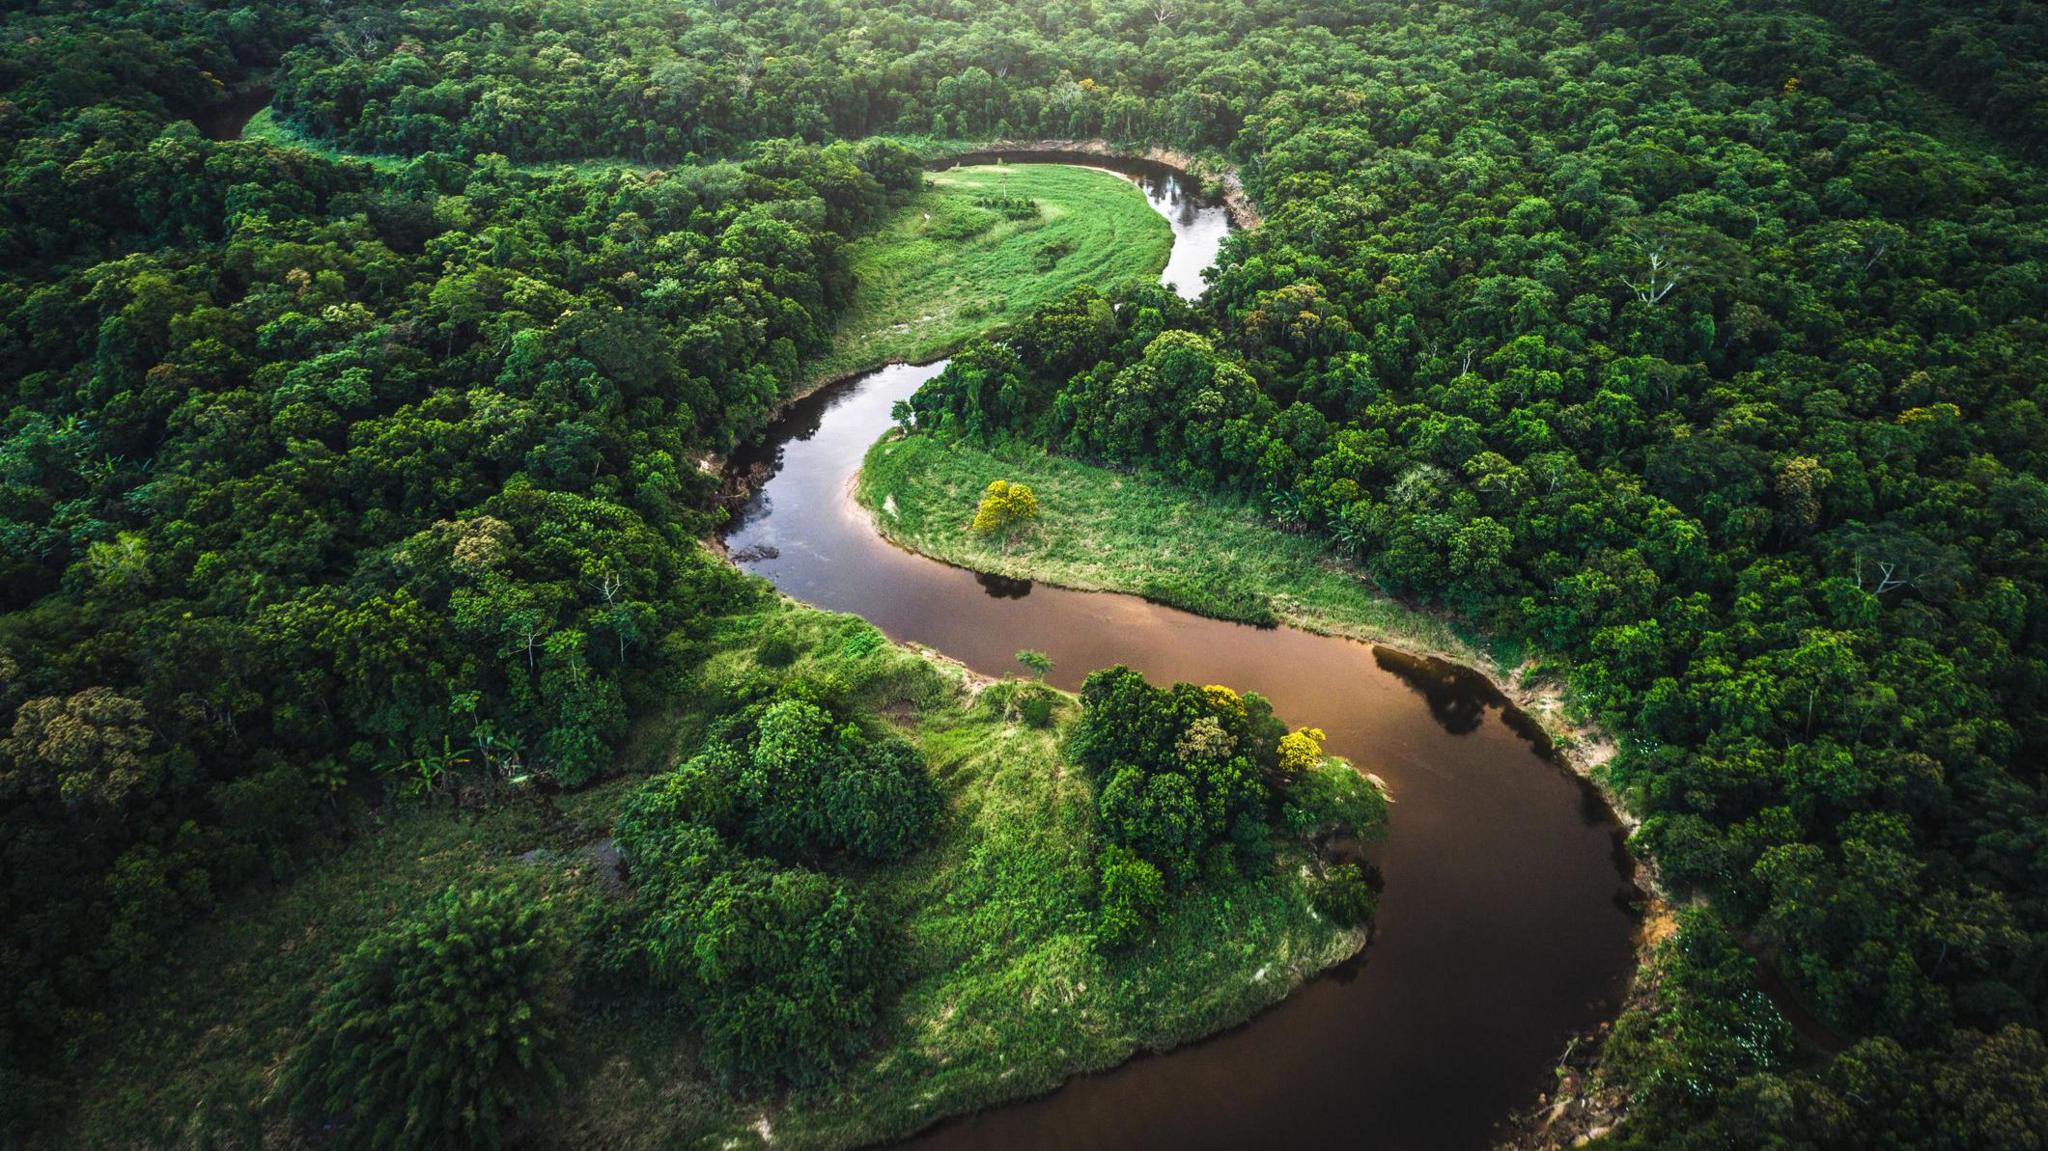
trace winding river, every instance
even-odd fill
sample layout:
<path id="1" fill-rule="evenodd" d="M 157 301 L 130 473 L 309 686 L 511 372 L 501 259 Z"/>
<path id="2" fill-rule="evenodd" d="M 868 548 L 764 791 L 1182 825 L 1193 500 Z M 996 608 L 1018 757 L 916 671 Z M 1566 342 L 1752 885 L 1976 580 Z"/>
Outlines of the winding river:
<path id="1" fill-rule="evenodd" d="M 865 450 L 890 426 L 889 409 L 944 366 L 890 366 L 820 392 L 795 406 L 737 466 L 774 468 L 726 537 L 737 561 L 808 604 L 863 615 L 897 640 L 925 644 L 992 676 L 1012 673 L 1018 648 L 1039 648 L 1056 660 L 1053 682 L 1074 689 L 1089 670 L 1122 662 L 1154 680 L 1223 683 L 1265 694 L 1288 723 L 1324 727 L 1330 750 L 1383 777 L 1396 800 L 1389 842 L 1375 853 L 1386 879 L 1376 941 L 1364 956 L 1311 983 L 1249 1024 L 1205 1042 L 1073 1081 L 1048 1096 L 942 1124 L 911 1143 L 926 1149 L 1484 1148 L 1497 1121 L 1551 1087 L 1551 1066 L 1571 1035 L 1614 1015 L 1632 968 L 1633 896 L 1616 822 L 1594 790 L 1556 764 L 1531 729 L 1478 674 L 1349 640 L 1211 621 L 1124 595 L 1086 593 L 980 575 L 899 550 L 879 537 L 849 489 Z M 1172 172 L 1141 167 L 1131 173 L 1175 230 L 1175 249 L 1163 281 L 1193 296 L 1228 227 L 1221 209 L 1196 203 Z"/>

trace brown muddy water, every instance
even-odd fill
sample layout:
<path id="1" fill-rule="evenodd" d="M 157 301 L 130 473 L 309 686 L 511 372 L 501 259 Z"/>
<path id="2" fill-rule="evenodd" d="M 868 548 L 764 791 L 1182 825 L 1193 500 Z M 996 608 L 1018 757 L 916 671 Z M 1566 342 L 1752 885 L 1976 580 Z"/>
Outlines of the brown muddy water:
<path id="1" fill-rule="evenodd" d="M 772 469 L 725 538 L 737 562 L 808 604 L 863 615 L 897 640 L 925 644 L 987 675 L 1014 674 L 1017 649 L 1039 648 L 1055 660 L 1052 682 L 1071 690 L 1093 669 L 1124 662 L 1156 682 L 1220 683 L 1266 695 L 1287 723 L 1325 728 L 1330 749 L 1385 780 L 1395 800 L 1389 840 L 1372 854 L 1385 876 L 1376 940 L 1364 956 L 1316 980 L 1247 1025 L 1198 1044 L 1073 1081 L 1047 1096 L 945 1123 L 910 1142 L 924 1149 L 1484 1148 L 1497 1121 L 1552 1086 L 1552 1064 L 1571 1036 L 1614 1015 L 1632 970 L 1633 893 L 1615 819 L 1592 788 L 1557 765 L 1528 724 L 1477 673 L 1352 641 L 1213 621 L 1123 595 L 1081 592 L 976 574 L 903 551 L 882 540 L 849 489 L 865 450 L 890 427 L 889 409 L 943 367 L 891 365 L 806 398 L 732 465 Z M 1175 228 L 1180 290 L 1192 295 L 1222 236 L 1190 225 L 1212 209 L 1183 198 L 1177 179 L 1136 177 Z"/>

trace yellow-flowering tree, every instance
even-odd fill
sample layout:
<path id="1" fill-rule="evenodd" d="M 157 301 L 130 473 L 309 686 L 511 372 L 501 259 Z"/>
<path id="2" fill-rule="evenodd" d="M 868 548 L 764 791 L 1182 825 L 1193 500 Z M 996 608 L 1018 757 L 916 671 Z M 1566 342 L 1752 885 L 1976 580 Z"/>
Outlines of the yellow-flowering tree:
<path id="1" fill-rule="evenodd" d="M 1039 513 L 1037 498 L 1028 485 L 1002 480 L 994 480 L 985 489 L 970 527 L 978 534 L 1000 534 L 1008 541 L 1018 531 L 1035 521 Z"/>
<path id="2" fill-rule="evenodd" d="M 1283 736 L 1278 742 L 1279 772 L 1283 780 L 1290 781 L 1298 779 L 1319 765 L 1325 759 L 1322 744 L 1327 737 L 1320 728 L 1303 728 Z"/>

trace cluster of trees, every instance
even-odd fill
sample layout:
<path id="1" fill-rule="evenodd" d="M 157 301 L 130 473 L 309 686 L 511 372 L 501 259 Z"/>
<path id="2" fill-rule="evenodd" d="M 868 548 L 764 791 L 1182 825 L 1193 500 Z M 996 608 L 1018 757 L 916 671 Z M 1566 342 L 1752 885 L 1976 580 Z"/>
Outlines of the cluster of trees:
<path id="1" fill-rule="evenodd" d="M 2048 324 L 2048 178 L 1979 145 L 1915 130 L 1953 122 L 1804 11 L 1670 1 L 1554 8 L 1445 6 L 1354 29 L 1389 58 L 1348 84 L 1277 94 L 1249 118 L 1235 148 L 1267 223 L 1235 238 L 1200 309 L 1076 293 L 1002 340 L 971 348 L 911 402 L 919 427 L 947 434 L 1026 437 L 1084 457 L 1260 499 L 1280 526 L 1323 533 L 1388 591 L 1432 600 L 1562 657 L 1580 700 L 1625 739 L 1613 776 L 1647 820 L 1637 840 L 1673 886 L 1714 896 L 1685 934 L 1739 931 L 1758 941 L 1781 979 L 1891 1095 L 1843 1087 L 1792 1047 L 1750 1041 L 1766 1003 L 1733 978 L 1669 980 L 1636 1076 L 1646 1141 L 1686 1129 L 1703 1146 L 1772 1137 L 1847 1147 L 1893 1131 L 1936 1131 L 1957 1146 L 2042 1129 L 2037 1077 L 2006 1074 L 2038 1046 L 2048 995 L 2048 812 L 2040 766 L 2048 747 Z M 1697 1020 L 1728 1017 L 1715 1060 L 1687 1048 Z M 1891 1107 L 1918 1082 L 1966 1085 L 1915 1094 L 1910 1125 Z"/>
<path id="2" fill-rule="evenodd" d="M 1909 4 L 1881 3 L 1874 0 L 1815 0 L 1814 8 L 1842 26 L 1858 44 L 1944 96 L 2037 159 L 2044 155 L 2041 125 L 2048 122 L 2048 10 L 2026 0 L 1942 0 Z"/>
<path id="3" fill-rule="evenodd" d="M 633 901 L 600 924 L 596 964 L 613 987 L 634 993 L 651 988 L 700 1030 L 706 1062 L 732 1082 L 754 1086 L 815 1083 L 865 1047 L 899 973 L 895 936 L 855 885 L 823 868 L 898 860 L 931 840 L 940 812 L 937 792 L 915 748 L 827 710 L 799 680 L 770 702 L 756 703 L 718 722 L 701 752 L 673 772 L 649 782 L 618 823 L 617 838 L 636 885 Z"/>
<path id="4" fill-rule="evenodd" d="M 564 1084 L 557 1051 L 567 998 L 565 946 L 544 902 L 514 884 L 467 891 L 452 887 L 399 924 L 371 936 L 341 962 L 309 1025 L 307 1039 L 294 1054 L 283 1084 L 297 1114 L 312 1127 L 331 1132 L 331 1146 L 344 1149 L 499 1147 L 506 1116 L 547 1103 Z"/>
<path id="5" fill-rule="evenodd" d="M 1168 905 L 1169 894 L 1205 879 L 1223 883 L 1239 873 L 1262 874 L 1274 864 L 1276 827 L 1315 846 L 1340 836 L 1355 839 L 1376 836 L 1384 826 L 1387 805 L 1380 790 L 1347 765 L 1326 759 L 1317 729 L 1289 733 L 1258 693 L 1242 695 L 1226 687 L 1180 683 L 1157 689 L 1127 666 L 1092 672 L 1081 693 L 1082 711 L 1070 748 L 1095 785 L 1097 831 L 1104 845 L 1098 862 L 1100 901 L 1096 938 L 1103 947 L 1122 949 L 1144 938 Z M 1376 902 L 1358 863 L 1320 864 L 1314 896 L 1318 906 L 1352 924 L 1368 923 Z"/>
<path id="6" fill-rule="evenodd" d="M 834 0 L 800 5 L 754 2 L 680 5 L 638 0 L 468 0 L 457 4 L 395 8 L 365 4 L 325 23 L 322 33 L 287 54 L 276 78 L 278 107 L 289 122 L 324 140 L 362 151 L 496 152 L 531 160 L 616 155 L 659 162 L 729 154 L 761 136 L 794 136 L 813 141 L 894 133 L 978 140 L 1004 136 L 1109 137 L 1211 149 L 1229 144 L 1260 103 L 1274 94 L 1363 72 L 1368 57 L 1336 33 L 1376 15 L 1341 4 L 1284 0 L 1120 0 L 1044 3 L 913 4 L 895 0 Z"/>
<path id="7" fill-rule="evenodd" d="M 701 548 L 717 480 L 700 463 L 757 429 L 824 342 L 849 288 L 842 243 L 921 177 L 913 157 L 889 144 L 766 145 L 747 161 L 674 174 L 531 172 L 494 157 L 425 156 L 388 173 L 253 141 L 208 142 L 182 119 L 205 95 L 151 87 L 243 49 L 291 11 L 246 21 L 195 8 L 183 25 L 150 4 L 107 22 L 24 15 L 5 38 L 12 88 L 0 107 L 0 782 L 0 1100 L 16 1120 L 52 1096 L 63 1040 L 105 1008 L 108 992 L 154 967 L 179 926 L 249 879 L 282 875 L 343 818 L 353 780 L 453 796 L 516 777 L 570 787 L 605 769 L 638 701 L 657 697 L 707 619 L 757 593 Z M 109 72 L 127 39 L 172 23 L 130 76 Z"/>
<path id="8" fill-rule="evenodd" d="M 1646 819 L 1639 841 L 1675 886 L 1711 893 L 1634 1059 L 1641 1119 L 1622 1138 L 1842 1146 L 2039 1141 L 2039 1033 L 2048 1004 L 2048 458 L 2048 177 L 1977 139 L 1922 82 L 2021 149 L 2037 149 L 2044 61 L 2039 10 L 2026 4 L 1536 0 L 1054 0 L 1047 2 L 516 0 L 168 5 L 14 5 L 0 37 L 0 978 L 0 1118 L 17 1123 L 48 1097 L 62 1042 L 227 889 L 290 867 L 354 780 L 392 772 L 430 793 L 517 773 L 573 782 L 601 768 L 636 702 L 689 660 L 695 626 L 753 593 L 697 549 L 711 482 L 698 463 L 749 433 L 822 343 L 849 288 L 840 244 L 919 177 L 914 155 L 882 144 L 819 144 L 873 134 L 1102 136 L 1226 154 L 1268 222 L 1233 240 L 1199 309 L 1162 290 L 1062 300 L 1006 341 L 971 348 L 915 402 L 920 426 L 1019 437 L 1263 500 L 1282 526 L 1326 534 L 1392 592 L 1428 598 L 1566 659 L 1579 697 L 1625 740 L 1614 774 Z M 703 848 L 753 922 L 843 933 L 854 984 L 870 937 L 828 879 L 788 878 L 746 829 Z M 206 143 L 187 125 L 274 63 L 280 113 L 321 140 L 410 158 L 382 171 L 252 142 Z M 1823 1068 L 1757 1035 L 1759 1009 L 1719 933 L 1759 940 L 1791 992 L 1855 1045 Z M 1140 908 L 1181 866 L 1150 783 L 1134 782 L 1115 883 Z M 661 173 L 540 174 L 519 163 L 610 156 L 744 158 Z"/>

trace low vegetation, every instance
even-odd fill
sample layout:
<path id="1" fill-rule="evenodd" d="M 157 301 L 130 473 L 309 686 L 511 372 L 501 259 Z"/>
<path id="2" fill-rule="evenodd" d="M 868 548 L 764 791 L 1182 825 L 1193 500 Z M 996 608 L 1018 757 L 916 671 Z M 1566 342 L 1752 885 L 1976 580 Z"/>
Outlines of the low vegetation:
<path id="1" fill-rule="evenodd" d="M 1278 530 L 1258 506 L 1240 498 L 1191 492 L 1154 476 L 1114 471 L 1019 443 L 982 444 L 936 434 L 884 438 L 869 451 L 856 487 L 857 498 L 874 513 L 877 528 L 897 543 L 962 567 L 1078 588 L 1132 593 L 1206 616 L 1262 625 L 1278 623 L 1445 654 L 1462 662 L 1499 665 L 1515 656 L 1512 645 L 1480 645 L 1447 621 L 1373 593 L 1362 572 L 1315 536 Z M 987 533 L 975 530 L 978 494 L 998 480 L 1030 488 L 1040 511 L 1026 533 Z"/>
<path id="2" fill-rule="evenodd" d="M 68 1141 L 90 1145 L 155 1143 L 192 1129 L 281 1139 L 303 1115 L 354 1141 L 435 1127 L 378 1121 L 408 1104 L 402 1083 L 351 1080 L 342 1070 L 380 1066 L 359 1039 L 399 1026 L 396 1006 L 441 994 L 421 976 L 456 970 L 535 1037 L 533 1067 L 499 1056 L 479 1084 L 564 1082 L 556 1105 L 523 1115 L 521 1129 L 538 1145 L 648 1147 L 756 1141 L 765 1122 L 779 1147 L 843 1147 L 900 1136 L 944 1116 L 1047 1090 L 1064 1079 L 1236 1024 L 1361 947 L 1372 893 L 1343 902 L 1352 866 L 1324 856 L 1332 819 L 1370 837 L 1385 807 L 1347 764 L 1300 752 L 1252 697 L 1217 688 L 1153 688 L 1121 669 L 1091 681 L 1099 707 L 1030 680 L 974 681 L 958 668 L 895 648 L 862 621 L 775 601 L 721 623 L 651 742 L 672 767 L 559 798 L 508 789 L 458 822 L 441 809 L 411 808 L 287 886 L 252 893 L 198 930 L 178 964 L 151 982 L 133 1019 L 100 1031 Z M 1181 772 L 1198 761 L 1250 788 L 1236 812 L 1258 818 L 1186 840 L 1161 835 L 1179 816 L 1159 805 L 1106 831 L 1097 770 L 1062 750 L 1072 740 L 1094 747 L 1084 761 Z M 489 969 L 446 950 L 460 924 L 505 935 L 512 951 Z M 1145 738 L 1114 746 L 1086 732 L 1131 728 L 1129 707 L 1152 717 Z M 526 963 L 559 944 L 568 950 L 542 979 Z M 477 891 L 523 893 L 458 896 L 440 886 L 451 873 Z M 293 1066 L 292 1091 L 269 1087 L 269 1068 Z M 1112 683 L 1127 707 L 1120 722 L 1104 695 Z M 479 1113 L 513 1115 L 498 1092 Z M 341 899 L 360 913 L 324 914 Z"/>
<path id="3" fill-rule="evenodd" d="M 1080 285 L 1137 285 L 1156 281 L 1173 243 L 1170 228 L 1131 182 L 1104 171 L 1065 165 L 1028 164 L 960 167 L 927 174 L 924 187 L 873 231 L 848 245 L 847 255 L 856 287 L 816 375 L 830 379 L 888 361 L 924 362 L 948 353 L 973 336 L 1022 320 L 1043 304 Z"/>

